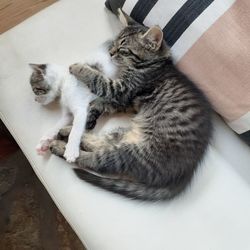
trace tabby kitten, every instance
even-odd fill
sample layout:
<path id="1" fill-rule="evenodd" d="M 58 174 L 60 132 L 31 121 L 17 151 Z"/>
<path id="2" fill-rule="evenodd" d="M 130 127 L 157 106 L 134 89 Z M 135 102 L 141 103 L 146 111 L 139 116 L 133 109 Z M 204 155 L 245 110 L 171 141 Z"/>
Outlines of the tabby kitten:
<path id="1" fill-rule="evenodd" d="M 180 72 L 176 68 L 173 64 L 169 50 L 163 39 L 163 34 L 160 28 L 156 26 L 149 29 L 135 22 L 120 11 L 120 18 L 126 26 L 114 41 L 110 51 L 110 56 L 119 69 L 119 75 L 117 79 L 112 80 L 102 73 L 86 64 L 75 64 L 70 67 L 70 72 L 80 81 L 87 85 L 92 92 L 99 97 L 91 103 L 88 116 L 88 129 L 94 127 L 97 118 L 105 112 L 114 112 L 133 107 L 137 113 L 132 120 L 131 129 L 120 129 L 104 136 L 99 137 L 89 133 L 85 133 L 82 138 L 82 150 L 76 161 L 78 168 L 74 170 L 80 178 L 97 186 L 125 196 L 134 199 L 148 200 L 153 201 L 169 199 L 183 191 L 190 181 L 201 160 L 202 160 L 212 134 L 211 113 L 210 104 L 198 88 Z M 62 156 L 64 152 L 65 142 L 61 140 L 56 140 L 51 145 L 51 150 L 54 154 Z M 66 138 L 71 128 L 65 128 L 60 131 L 60 136 Z"/>

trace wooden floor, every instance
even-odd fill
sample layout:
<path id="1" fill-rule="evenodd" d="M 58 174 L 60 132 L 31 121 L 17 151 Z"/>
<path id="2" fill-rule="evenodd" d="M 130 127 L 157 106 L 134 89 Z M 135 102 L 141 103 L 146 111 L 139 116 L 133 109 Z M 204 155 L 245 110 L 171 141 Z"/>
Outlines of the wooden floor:
<path id="1" fill-rule="evenodd" d="M 58 0 L 0 0 L 0 34 L 6 31 L 20 23 L 26 19 L 31 16 L 48 6 L 57 1 Z"/>

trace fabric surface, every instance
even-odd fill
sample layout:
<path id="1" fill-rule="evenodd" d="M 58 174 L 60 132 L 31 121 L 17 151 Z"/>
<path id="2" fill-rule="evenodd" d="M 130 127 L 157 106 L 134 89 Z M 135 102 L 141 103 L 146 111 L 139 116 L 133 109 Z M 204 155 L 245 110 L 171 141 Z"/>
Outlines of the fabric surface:
<path id="1" fill-rule="evenodd" d="M 180 70 L 188 76 L 203 90 L 210 100 L 214 108 L 225 120 L 231 128 L 250 144 L 250 83 L 249 79 L 250 73 L 250 4 L 249 0 L 178 0 L 174 1 L 162 0 L 129 0 L 116 2 L 115 0 L 108 0 L 106 6 L 114 12 L 120 6 L 127 13 L 137 21 L 148 26 L 159 25 L 163 30 L 165 40 L 171 48 L 175 61 Z"/>
<path id="2" fill-rule="evenodd" d="M 60 117 L 60 110 L 58 106 L 42 107 L 35 102 L 28 82 L 30 70 L 27 64 L 49 62 L 61 64 L 69 64 L 81 61 L 93 50 L 120 30 L 119 23 L 114 15 L 104 9 L 102 0 L 78 1 L 61 0 L 8 32 L 0 36 L 0 57 L 3 63 L 0 64 L 0 117 L 7 126 L 25 154 L 38 176 L 65 217 L 79 237 L 90 250 L 209 250 L 249 250 L 250 214 L 250 148 L 240 141 L 225 124 L 219 121 L 215 121 L 215 131 L 214 140 L 191 185 L 183 195 L 169 202 L 157 203 L 135 202 L 96 188 L 78 179 L 73 172 L 70 164 L 55 156 L 48 155 L 44 158 L 36 154 L 35 147 L 39 139 Z M 118 116 L 107 121 L 99 122 L 99 128 L 103 131 L 119 126 L 126 126 L 128 122 L 128 117 Z"/>

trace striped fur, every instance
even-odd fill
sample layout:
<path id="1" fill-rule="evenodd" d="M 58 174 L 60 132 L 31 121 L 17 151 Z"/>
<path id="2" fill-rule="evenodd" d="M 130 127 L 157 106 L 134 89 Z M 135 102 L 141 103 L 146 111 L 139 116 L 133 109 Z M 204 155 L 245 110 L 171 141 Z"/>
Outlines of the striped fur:
<path id="1" fill-rule="evenodd" d="M 212 129 L 210 114 L 211 110 L 210 105 L 203 94 L 195 85 L 176 69 L 172 62 L 169 50 L 162 38 L 162 32 L 157 26 L 149 29 L 130 20 L 129 24 L 119 35 L 110 48 L 110 56 L 120 69 L 118 78 L 114 80 L 108 78 L 101 72 L 87 65 L 77 64 L 71 66 L 70 70 L 78 79 L 86 84 L 94 94 L 98 95 L 97 101 L 93 101 L 89 110 L 90 128 L 94 126 L 97 118 L 104 112 L 114 112 L 132 108 L 137 112 L 132 121 L 132 125 L 130 129 L 115 131 L 105 136 L 98 137 L 87 133 L 82 138 L 82 150 L 77 161 L 78 168 L 76 172 L 79 177 L 88 182 L 105 189 L 133 199 L 148 200 L 152 201 L 170 199 L 183 191 L 190 181 L 199 163 L 203 157 L 211 137 Z M 51 151 L 59 156 L 63 155 L 65 142 L 61 140 L 52 142 Z M 68 128 L 60 131 L 60 138 L 66 139 L 70 129 Z"/>

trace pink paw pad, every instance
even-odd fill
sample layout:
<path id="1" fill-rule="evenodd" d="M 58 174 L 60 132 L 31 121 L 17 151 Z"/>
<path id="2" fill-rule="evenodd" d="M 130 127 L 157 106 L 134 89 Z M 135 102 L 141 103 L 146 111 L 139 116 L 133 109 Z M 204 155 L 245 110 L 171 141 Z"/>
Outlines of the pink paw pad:
<path id="1" fill-rule="evenodd" d="M 41 148 L 37 148 L 36 151 L 38 155 L 44 155 L 47 151 L 48 150 L 44 150 Z"/>

